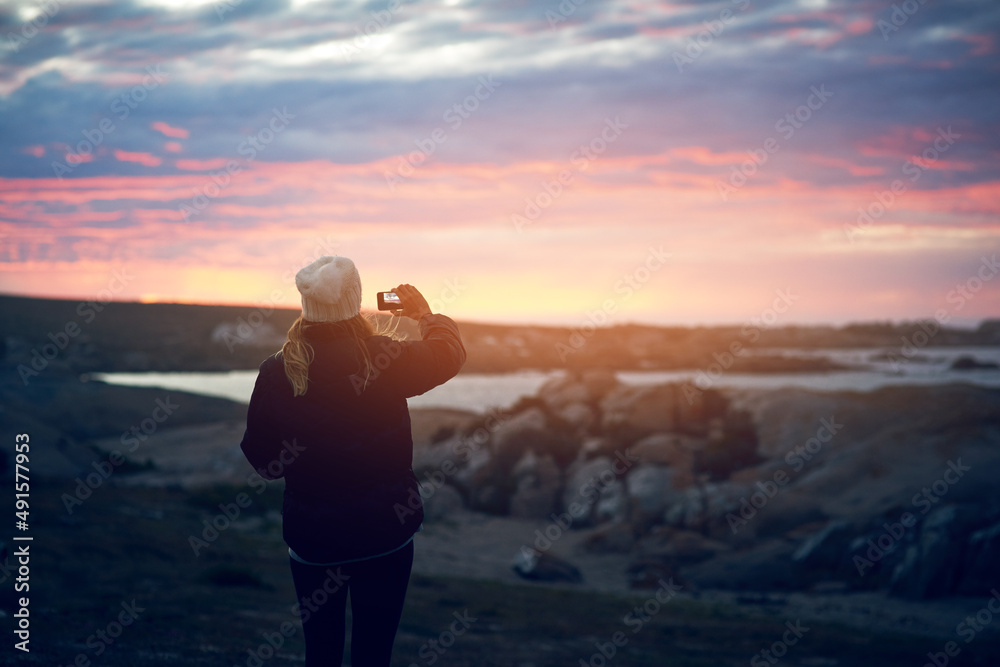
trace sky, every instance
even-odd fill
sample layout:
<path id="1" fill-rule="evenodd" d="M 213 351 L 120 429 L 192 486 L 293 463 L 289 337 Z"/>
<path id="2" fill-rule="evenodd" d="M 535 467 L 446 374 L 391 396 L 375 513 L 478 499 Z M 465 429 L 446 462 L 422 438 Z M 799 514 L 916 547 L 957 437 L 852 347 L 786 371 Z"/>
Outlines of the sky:
<path id="1" fill-rule="evenodd" d="M 967 326 L 1000 313 L 1000 57 L 1000 5 L 995 0 L 878 2 L 826 0 L 724 0 L 720 2 L 388 0 L 371 1 L 240 0 L 6 1 L 0 2 L 0 293 L 79 299 L 297 306 L 294 271 L 321 255 L 347 255 L 359 266 L 367 308 L 375 305 L 375 293 L 405 282 L 419 287 L 435 310 L 465 320 L 579 326 L 620 324 L 799 324 L 930 318 Z"/>

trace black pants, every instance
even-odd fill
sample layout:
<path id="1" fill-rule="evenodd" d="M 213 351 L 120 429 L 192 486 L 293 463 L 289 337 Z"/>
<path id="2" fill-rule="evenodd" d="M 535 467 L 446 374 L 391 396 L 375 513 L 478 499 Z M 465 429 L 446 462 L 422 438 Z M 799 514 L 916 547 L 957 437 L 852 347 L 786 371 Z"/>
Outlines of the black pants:
<path id="1" fill-rule="evenodd" d="M 306 649 L 306 667 L 338 667 L 342 664 L 345 642 L 345 620 L 347 596 L 350 591 L 352 616 L 351 667 L 388 667 L 401 615 L 413 561 L 413 541 L 401 549 L 382 557 L 336 566 L 312 566 L 290 559 L 293 580 L 299 602 Z"/>

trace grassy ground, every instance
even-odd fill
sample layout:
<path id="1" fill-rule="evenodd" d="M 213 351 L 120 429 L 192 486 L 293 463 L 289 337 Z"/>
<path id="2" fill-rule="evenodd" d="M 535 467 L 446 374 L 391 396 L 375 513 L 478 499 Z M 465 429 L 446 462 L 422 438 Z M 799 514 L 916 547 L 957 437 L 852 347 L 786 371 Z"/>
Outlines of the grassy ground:
<path id="1" fill-rule="evenodd" d="M 275 511 L 281 500 L 277 489 L 220 488 L 194 495 L 180 490 L 129 489 L 103 486 L 69 515 L 59 497 L 74 485 L 36 483 L 33 487 L 30 576 L 31 654 L 13 650 L 9 629 L 0 656 L 1 664 L 134 666 L 186 664 L 223 667 L 303 664 L 304 652 L 300 626 L 290 607 L 296 602 Z M 706 666 L 773 664 L 764 658 L 751 662 L 755 655 L 781 641 L 791 618 L 749 616 L 738 608 L 726 608 L 678 598 L 663 605 L 650 603 L 652 592 L 629 597 L 413 575 L 394 655 L 394 665 L 533 666 L 553 665 Z M 927 662 L 927 652 L 943 650 L 943 640 L 873 634 L 839 627 L 807 624 L 808 629 L 780 661 L 783 665 L 919 666 Z M 203 536 L 204 522 L 220 514 L 219 503 L 234 503 L 242 490 L 250 500 L 236 525 L 223 531 L 196 555 L 188 542 L 191 535 Z M 995 665 L 1000 645 L 983 637 L 965 646 L 953 664 Z M 12 579 L 7 577 L 0 588 L 0 605 L 8 615 L 4 625 L 11 629 L 15 604 Z M 475 619 L 459 637 L 450 633 L 457 615 Z M 130 620 L 122 608 L 133 603 L 137 618 L 122 628 L 118 619 Z M 653 615 L 641 618 L 633 610 L 647 604 Z M 608 661 L 599 652 L 599 646 L 616 654 Z M 267 635 L 280 647 L 274 652 L 266 642 Z"/>

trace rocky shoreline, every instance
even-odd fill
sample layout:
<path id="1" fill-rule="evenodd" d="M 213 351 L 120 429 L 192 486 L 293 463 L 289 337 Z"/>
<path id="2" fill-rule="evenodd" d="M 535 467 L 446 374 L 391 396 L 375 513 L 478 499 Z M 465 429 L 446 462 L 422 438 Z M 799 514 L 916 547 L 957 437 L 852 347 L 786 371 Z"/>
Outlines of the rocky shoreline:
<path id="1" fill-rule="evenodd" d="M 702 391 L 690 385 L 627 386 L 605 372 L 589 372 L 554 380 L 507 411 L 479 414 L 454 410 L 413 410 L 414 468 L 420 478 L 429 526 L 468 512 L 543 523 L 508 556 L 525 579 L 574 581 L 576 564 L 554 547 L 565 535 L 587 533 L 578 546 L 582 552 L 616 559 L 632 589 L 653 586 L 662 576 L 672 576 L 696 590 L 819 591 L 881 591 L 907 600 L 983 594 L 1000 585 L 1000 494 L 994 480 L 1000 465 L 1000 391 L 961 385 L 934 387 L 888 387 L 870 393 L 781 390 Z M 180 486 L 247 485 L 251 471 L 238 448 L 246 407 L 228 401 L 149 388 L 126 388 L 53 376 L 26 389 L 6 388 L 0 420 L 8 429 L 31 429 L 37 441 L 55 444 L 38 450 L 36 472 L 65 481 L 70 495 L 96 471 L 111 470 L 109 485 Z"/>
<path id="2" fill-rule="evenodd" d="M 787 591 L 882 591 L 906 599 L 986 594 L 1000 583 L 995 564 L 1000 556 L 1000 498 L 994 480 L 1000 465 L 1000 392 L 962 385 L 933 388 L 892 387 L 865 394 L 792 391 L 701 391 L 685 385 L 621 386 L 605 373 L 589 373 L 553 381 L 506 413 L 473 417 L 465 424 L 446 426 L 415 445 L 414 468 L 423 480 L 429 516 L 442 518 L 459 509 L 548 522 L 532 539 L 521 574 L 529 578 L 573 580 L 573 565 L 543 557 L 565 532 L 594 528 L 581 547 L 588 552 L 626 557 L 632 587 L 650 586 L 667 574 L 703 589 Z"/>
<path id="3" fill-rule="evenodd" d="M 416 573 L 622 594 L 652 591 L 663 579 L 677 583 L 683 596 L 739 606 L 754 612 L 927 637 L 954 638 L 964 618 L 980 610 L 1000 584 L 996 568 L 1000 546 L 1000 494 L 994 480 L 1000 465 L 1000 391 L 964 385 L 889 387 L 868 393 L 785 390 L 703 391 L 684 385 L 626 386 L 607 373 L 591 372 L 554 380 L 510 409 L 482 414 L 457 410 L 411 409 L 415 468 L 422 482 L 427 518 L 417 541 Z M 224 400 L 151 388 L 121 387 L 54 373 L 28 387 L 1 387 L 0 422 L 10 432 L 28 429 L 40 445 L 33 454 L 33 468 L 45 478 L 46 492 L 65 498 L 111 493 L 118 486 L 165 487 L 229 495 L 251 483 L 252 473 L 238 446 L 244 428 L 245 406 Z M 236 522 L 246 530 L 280 531 L 280 514 L 272 510 Z"/>

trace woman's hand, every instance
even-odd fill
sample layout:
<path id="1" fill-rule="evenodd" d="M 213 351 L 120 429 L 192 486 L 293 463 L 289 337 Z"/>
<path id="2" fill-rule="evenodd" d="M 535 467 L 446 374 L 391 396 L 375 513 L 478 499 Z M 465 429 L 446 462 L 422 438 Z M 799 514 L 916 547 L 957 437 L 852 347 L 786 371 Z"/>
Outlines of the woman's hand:
<path id="1" fill-rule="evenodd" d="M 432 314 L 428 303 L 421 293 L 413 286 L 406 284 L 402 284 L 393 289 L 400 299 L 402 307 L 401 309 L 391 311 L 394 316 L 403 316 L 411 318 L 419 322 L 424 316 Z"/>

